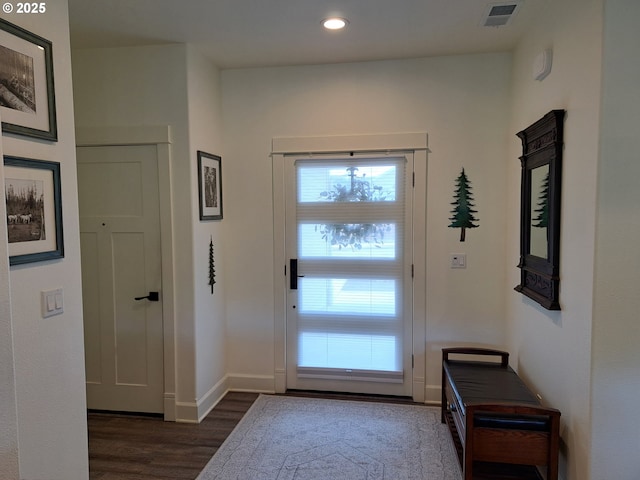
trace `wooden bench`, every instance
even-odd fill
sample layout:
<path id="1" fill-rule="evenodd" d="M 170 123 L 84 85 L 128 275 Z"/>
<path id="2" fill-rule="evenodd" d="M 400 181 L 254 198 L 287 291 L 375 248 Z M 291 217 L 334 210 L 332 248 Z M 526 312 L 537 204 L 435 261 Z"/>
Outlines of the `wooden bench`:
<path id="1" fill-rule="evenodd" d="M 509 354 L 503 351 L 477 348 L 444 348 L 442 352 L 442 422 L 448 425 L 458 452 L 464 480 L 471 480 L 479 478 L 510 478 L 541 479 L 539 467 L 546 466 L 546 480 L 557 480 L 558 468 L 560 411 L 543 407 L 535 396 L 508 364 Z M 463 358 L 469 355 L 499 358 L 500 362 Z"/>

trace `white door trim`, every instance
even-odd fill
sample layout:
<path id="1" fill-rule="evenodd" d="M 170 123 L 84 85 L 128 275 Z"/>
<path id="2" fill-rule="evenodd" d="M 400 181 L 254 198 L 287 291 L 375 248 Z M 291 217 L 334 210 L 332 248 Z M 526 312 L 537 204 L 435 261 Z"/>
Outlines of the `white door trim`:
<path id="1" fill-rule="evenodd" d="M 13 340 L 13 320 L 11 306 L 11 288 L 7 231 L 5 229 L 0 237 L 0 376 L 3 380 L 2 385 L 2 392 L 0 396 L 0 405 L 2 409 L 2 439 L 0 439 L 0 451 L 2 451 L 3 471 L 10 478 L 19 478 L 18 425 L 18 418 L 16 402 L 15 359 Z M 0 218 L 6 219 L 6 205 L 4 201 L 0 207 Z M 5 186 L 4 168 L 0 172 L 0 185 Z M 3 157 L 3 138 L 0 138 L 0 157 Z"/>
<path id="2" fill-rule="evenodd" d="M 80 127 L 76 129 L 76 146 L 106 146 L 155 145 L 157 149 L 160 211 L 161 260 L 162 270 L 163 332 L 164 382 L 164 420 L 169 421 L 176 421 L 176 400 L 175 395 L 176 389 L 175 374 L 176 370 L 175 353 L 175 317 L 173 254 L 172 230 L 173 231 L 172 215 L 171 170 L 171 131 L 169 126 L 135 126 L 131 127 Z"/>
<path id="3" fill-rule="evenodd" d="M 414 279 L 413 312 L 413 352 L 414 358 L 413 383 L 413 399 L 417 402 L 425 402 L 426 344 L 426 239 L 426 188 L 428 137 L 426 133 L 402 133 L 395 134 L 312 137 L 272 138 L 272 162 L 274 237 L 274 280 L 274 353 L 275 391 L 282 394 L 286 389 L 286 283 L 284 273 L 286 267 L 285 244 L 285 156 L 291 154 L 345 153 L 358 152 L 381 152 L 414 151 L 415 177 L 413 220 Z"/>
<path id="4" fill-rule="evenodd" d="M 280 137 L 272 139 L 272 154 L 293 154 L 326 153 L 375 152 L 398 151 L 410 151 L 427 150 L 427 133 L 402 133 L 398 134 L 351 135 L 308 137 Z"/>

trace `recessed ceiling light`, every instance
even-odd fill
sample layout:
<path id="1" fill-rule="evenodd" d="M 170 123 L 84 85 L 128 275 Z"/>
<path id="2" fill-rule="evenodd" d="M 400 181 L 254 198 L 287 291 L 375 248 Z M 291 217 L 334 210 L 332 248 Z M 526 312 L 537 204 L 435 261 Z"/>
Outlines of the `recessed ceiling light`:
<path id="1" fill-rule="evenodd" d="M 346 27 L 349 23 L 347 19 L 338 17 L 332 17 L 323 20 L 322 23 L 325 28 L 331 30 L 338 30 Z"/>

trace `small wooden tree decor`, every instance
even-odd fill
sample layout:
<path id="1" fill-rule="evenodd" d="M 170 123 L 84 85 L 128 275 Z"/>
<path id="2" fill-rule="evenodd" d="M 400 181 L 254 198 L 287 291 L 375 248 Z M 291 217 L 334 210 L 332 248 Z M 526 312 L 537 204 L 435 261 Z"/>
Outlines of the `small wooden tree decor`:
<path id="1" fill-rule="evenodd" d="M 215 278 L 214 253 L 214 249 L 213 242 L 211 237 L 209 248 L 209 284 L 211 287 L 211 294 L 215 293 L 214 292 L 214 284 L 216 283 Z"/>
<path id="2" fill-rule="evenodd" d="M 455 206 L 451 213 L 453 216 L 449 219 L 452 223 L 448 226 L 451 228 L 461 228 L 460 242 L 465 242 L 465 232 L 467 228 L 476 228 L 480 226 L 473 222 L 479 222 L 473 215 L 478 212 L 473 208 L 474 206 L 471 190 L 470 182 L 463 168 L 456 180 L 456 188 L 454 196 L 454 202 L 450 203 Z"/>

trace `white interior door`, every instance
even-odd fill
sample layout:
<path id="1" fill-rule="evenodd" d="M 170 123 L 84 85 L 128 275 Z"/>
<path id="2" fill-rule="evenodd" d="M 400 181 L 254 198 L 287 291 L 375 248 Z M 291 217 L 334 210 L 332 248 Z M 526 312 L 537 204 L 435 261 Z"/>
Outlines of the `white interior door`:
<path id="1" fill-rule="evenodd" d="M 157 153 L 155 145 L 133 146 L 78 147 L 77 151 L 81 240 L 87 395 L 88 408 L 93 409 L 159 413 L 163 413 L 163 335 L 161 289 L 161 257 Z M 152 292 L 159 292 L 156 299 Z"/>
<path id="2" fill-rule="evenodd" d="M 287 388 L 412 396 L 412 311 L 411 190 L 409 181 L 413 171 L 413 160 L 404 154 L 395 157 L 351 156 L 339 158 L 314 158 L 288 157 L 285 164 L 286 186 L 286 254 L 288 259 L 287 352 Z"/>

